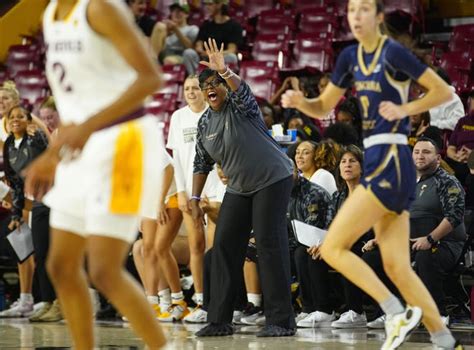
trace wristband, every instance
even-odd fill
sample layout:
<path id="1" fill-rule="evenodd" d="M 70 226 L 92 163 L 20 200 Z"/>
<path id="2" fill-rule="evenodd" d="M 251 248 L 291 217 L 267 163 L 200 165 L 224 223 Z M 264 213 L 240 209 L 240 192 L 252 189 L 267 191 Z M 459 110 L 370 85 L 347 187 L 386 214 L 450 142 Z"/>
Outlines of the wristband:
<path id="1" fill-rule="evenodd" d="M 220 74 L 222 73 L 217 73 L 224 79 L 228 79 L 234 75 L 234 72 L 230 70 L 228 66 L 227 65 L 225 73 Z"/>
<path id="2" fill-rule="evenodd" d="M 437 244 L 437 240 L 436 242 L 431 235 L 432 234 L 430 234 L 426 236 L 427 239 L 430 244 L 433 245 Z"/>
<path id="3" fill-rule="evenodd" d="M 195 200 L 199 202 L 200 200 L 201 202 L 201 197 L 199 196 L 191 196 L 191 199 L 189 200 Z"/>

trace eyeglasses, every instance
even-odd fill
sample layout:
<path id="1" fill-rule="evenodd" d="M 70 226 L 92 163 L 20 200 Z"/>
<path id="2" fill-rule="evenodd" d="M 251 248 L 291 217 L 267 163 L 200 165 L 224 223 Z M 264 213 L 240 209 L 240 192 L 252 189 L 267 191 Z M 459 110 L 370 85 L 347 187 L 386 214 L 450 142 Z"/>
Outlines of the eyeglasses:
<path id="1" fill-rule="evenodd" d="M 214 79 L 208 83 L 204 83 L 200 86 L 201 90 L 206 90 L 212 87 L 212 88 L 216 88 L 223 82 L 218 79 Z"/>

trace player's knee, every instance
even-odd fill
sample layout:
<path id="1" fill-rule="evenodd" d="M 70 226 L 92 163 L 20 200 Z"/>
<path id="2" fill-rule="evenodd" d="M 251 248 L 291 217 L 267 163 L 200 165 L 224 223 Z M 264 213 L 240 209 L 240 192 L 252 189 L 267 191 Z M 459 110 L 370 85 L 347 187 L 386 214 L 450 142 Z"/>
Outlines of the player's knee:
<path id="1" fill-rule="evenodd" d="M 190 254 L 193 255 L 203 255 L 205 251 L 205 240 L 204 238 L 202 239 L 198 239 L 194 241 L 194 242 L 190 244 Z"/>
<path id="2" fill-rule="evenodd" d="M 92 284 L 100 291 L 105 294 L 113 290 L 112 289 L 117 287 L 116 283 L 114 282 L 119 274 L 119 268 L 111 266 L 108 266 L 108 264 L 99 262 L 89 264 L 89 278 Z"/>
<path id="3" fill-rule="evenodd" d="M 80 268 L 74 263 L 64 257 L 60 255 L 52 255 L 47 258 L 46 263 L 46 269 L 49 276 L 51 280 L 55 282 L 55 283 L 67 280 L 67 279 L 77 275 L 77 271 Z"/>
<path id="4" fill-rule="evenodd" d="M 155 248 L 153 242 L 145 242 L 145 240 L 142 244 L 142 248 L 143 256 L 146 258 L 152 258 L 156 257 L 156 253 Z"/>
<path id="5" fill-rule="evenodd" d="M 163 244 L 161 241 L 160 243 L 156 245 L 155 250 L 156 256 L 157 254 L 158 259 L 162 259 L 168 256 L 171 252 L 171 246 L 167 244 Z"/>
<path id="6" fill-rule="evenodd" d="M 411 267 L 407 264 L 400 262 L 399 259 L 393 258 L 384 258 L 383 261 L 383 266 L 386 273 L 389 278 L 396 284 L 400 281 L 406 278 L 406 274 L 410 271 Z"/>

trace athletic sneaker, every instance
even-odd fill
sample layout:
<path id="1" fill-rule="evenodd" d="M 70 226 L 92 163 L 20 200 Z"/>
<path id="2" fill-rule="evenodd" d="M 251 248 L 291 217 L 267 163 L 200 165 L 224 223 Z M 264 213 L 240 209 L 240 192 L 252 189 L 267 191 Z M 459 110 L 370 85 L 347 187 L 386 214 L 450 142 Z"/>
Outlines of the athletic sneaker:
<path id="1" fill-rule="evenodd" d="M 259 311 L 255 313 L 241 318 L 240 323 L 246 325 L 257 325 L 257 320 L 262 318 L 261 317 L 263 316 L 263 311 Z"/>
<path id="2" fill-rule="evenodd" d="M 240 324 L 241 320 L 241 318 L 245 316 L 243 311 L 238 310 L 234 310 L 233 313 L 233 324 Z"/>
<path id="3" fill-rule="evenodd" d="M 343 313 L 338 320 L 332 322 L 331 326 L 334 328 L 366 328 L 367 326 L 367 319 L 365 313 L 359 314 L 352 310 Z"/>
<path id="4" fill-rule="evenodd" d="M 422 311 L 419 307 L 413 306 L 407 306 L 404 312 L 398 314 L 392 315 L 387 315 L 385 323 L 385 327 L 386 339 L 382 347 L 382 350 L 389 350 L 396 349 L 406 340 L 409 335 L 419 324 L 422 318 Z"/>
<path id="5" fill-rule="evenodd" d="M 328 314 L 323 312 L 317 311 L 310 313 L 307 317 L 297 323 L 297 327 L 304 328 L 316 328 L 320 327 L 322 328 L 326 327 L 330 327 L 332 323 L 336 319 L 335 314 L 333 311 L 332 314 Z"/>
<path id="6" fill-rule="evenodd" d="M 42 307 L 37 310 L 29 317 L 29 321 L 32 322 L 39 322 L 40 317 L 47 313 L 51 307 L 53 303 L 51 302 L 43 302 L 42 305 L 43 303 Z"/>
<path id="7" fill-rule="evenodd" d="M 156 318 L 158 319 L 158 318 L 161 314 L 161 309 L 159 305 L 157 304 L 150 304 L 153 310 L 153 312 Z"/>
<path id="8" fill-rule="evenodd" d="M 258 326 L 265 326 L 266 324 L 266 319 L 264 315 L 259 316 L 255 321 L 255 324 Z"/>
<path id="9" fill-rule="evenodd" d="M 63 318 L 59 303 L 57 299 L 56 299 L 48 311 L 37 320 L 40 322 L 57 322 L 62 320 Z"/>
<path id="10" fill-rule="evenodd" d="M 300 321 L 306 318 L 309 314 L 309 313 L 302 312 L 296 316 L 295 319 L 296 324 Z"/>
<path id="11" fill-rule="evenodd" d="M 385 314 L 381 316 L 372 321 L 367 323 L 367 327 L 373 329 L 384 329 L 385 326 L 386 316 Z"/>
<path id="12" fill-rule="evenodd" d="M 30 317 L 34 312 L 34 305 L 33 301 L 27 302 L 22 302 L 18 299 L 17 301 L 12 304 L 10 308 L 1 312 L 0 313 L 0 318 L 17 318 Z"/>
<path id="13" fill-rule="evenodd" d="M 243 315 L 239 318 L 232 321 L 236 324 L 243 325 L 255 325 L 256 318 L 258 318 L 260 312 L 262 316 L 263 312 L 261 307 L 255 307 L 253 303 L 249 302 L 243 312 Z M 247 321 L 250 321 L 253 319 L 252 324 L 244 323 L 243 319 L 250 317 L 251 317 L 251 319 Z"/>
<path id="14" fill-rule="evenodd" d="M 194 309 L 193 311 L 183 318 L 183 321 L 187 323 L 193 323 L 197 324 L 198 323 L 207 323 L 207 311 L 203 310 L 201 305 L 197 305 Z"/>
<path id="15" fill-rule="evenodd" d="M 167 311 L 161 313 L 159 317 L 158 318 L 159 321 L 164 322 L 172 322 L 181 320 L 186 316 L 189 314 L 189 309 L 187 307 L 187 303 L 183 300 L 179 300 L 181 301 L 174 301 Z"/>
<path id="16" fill-rule="evenodd" d="M 436 346 L 434 348 L 437 350 L 464 350 L 464 348 L 462 344 L 461 344 L 457 341 L 456 340 L 455 346 L 453 348 L 449 348 Z"/>
<path id="17" fill-rule="evenodd" d="M 449 329 L 450 323 L 450 317 L 449 315 L 447 316 L 441 316 L 441 318 L 446 327 L 448 327 Z"/>

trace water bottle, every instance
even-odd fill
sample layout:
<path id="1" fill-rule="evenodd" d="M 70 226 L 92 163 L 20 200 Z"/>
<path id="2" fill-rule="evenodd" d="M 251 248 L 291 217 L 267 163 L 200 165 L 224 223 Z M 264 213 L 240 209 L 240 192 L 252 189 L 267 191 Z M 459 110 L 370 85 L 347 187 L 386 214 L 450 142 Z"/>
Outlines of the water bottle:
<path id="1" fill-rule="evenodd" d="M 4 310 L 5 308 L 5 288 L 4 283 L 1 279 L 0 282 L 0 311 Z"/>

